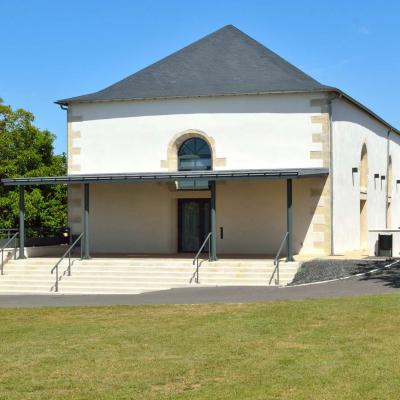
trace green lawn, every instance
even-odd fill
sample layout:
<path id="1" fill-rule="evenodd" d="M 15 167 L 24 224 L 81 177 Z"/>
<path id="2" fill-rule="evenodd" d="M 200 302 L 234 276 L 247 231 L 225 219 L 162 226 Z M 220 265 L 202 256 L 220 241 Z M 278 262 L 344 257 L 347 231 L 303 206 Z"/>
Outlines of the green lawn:
<path id="1" fill-rule="evenodd" d="M 219 399 L 363 399 L 400 399 L 400 295 L 387 295 L 354 298 L 275 302 L 240 305 L 144 306 L 21 309 L 0 309 L 0 399 Z"/>

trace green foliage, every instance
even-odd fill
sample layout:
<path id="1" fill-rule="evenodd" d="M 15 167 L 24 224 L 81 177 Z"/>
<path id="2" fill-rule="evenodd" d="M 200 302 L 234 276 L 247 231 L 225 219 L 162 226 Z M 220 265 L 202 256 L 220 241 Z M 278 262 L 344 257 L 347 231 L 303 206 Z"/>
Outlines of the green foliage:
<path id="1" fill-rule="evenodd" d="M 12 108 L 0 102 L 0 178 L 15 177 L 51 176 L 62 175 L 66 173 L 66 154 L 54 155 L 53 143 L 55 136 L 46 130 L 41 130 L 33 125 L 34 117 L 32 113 L 22 109 L 12 110 Z M 59 185 L 55 186 L 26 187 L 25 199 L 26 209 L 26 228 L 41 227 L 46 234 L 52 232 L 58 228 L 66 226 L 67 222 L 66 187 Z M 10 228 L 18 226 L 19 200 L 19 190 L 12 187 L 6 187 L 0 184 L 0 228 Z"/>

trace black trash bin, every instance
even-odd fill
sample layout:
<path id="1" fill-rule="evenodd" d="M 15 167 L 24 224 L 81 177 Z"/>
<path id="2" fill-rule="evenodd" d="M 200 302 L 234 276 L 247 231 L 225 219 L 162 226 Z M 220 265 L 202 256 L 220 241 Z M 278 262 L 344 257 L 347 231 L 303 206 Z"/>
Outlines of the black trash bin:
<path id="1" fill-rule="evenodd" d="M 393 234 L 387 235 L 389 234 L 379 234 L 378 237 L 378 256 L 381 256 L 392 257 L 393 238 Z"/>

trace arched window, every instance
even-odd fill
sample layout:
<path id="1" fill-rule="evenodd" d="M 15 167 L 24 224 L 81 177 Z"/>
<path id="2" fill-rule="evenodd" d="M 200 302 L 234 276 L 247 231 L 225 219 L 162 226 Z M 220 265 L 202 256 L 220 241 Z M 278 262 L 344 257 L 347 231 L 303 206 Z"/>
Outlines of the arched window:
<path id="1" fill-rule="evenodd" d="M 209 146 L 207 142 L 200 138 L 194 137 L 196 138 L 191 138 L 182 143 L 178 151 L 178 170 L 182 171 L 199 170 L 211 170 L 211 151 Z"/>
<path id="2" fill-rule="evenodd" d="M 388 196 L 391 200 L 392 194 L 392 183 L 393 185 L 392 176 L 392 160 L 391 155 L 389 158 L 387 176 L 387 186 Z"/>
<path id="3" fill-rule="evenodd" d="M 368 156 L 366 144 L 364 144 L 362 148 L 361 154 L 360 167 L 360 249 L 368 249 L 368 206 L 367 202 L 368 196 L 367 192 L 368 190 Z"/>
<path id="4" fill-rule="evenodd" d="M 362 148 L 361 156 L 360 169 L 360 191 L 366 193 L 368 189 L 368 161 L 367 148 L 365 144 L 364 144 Z"/>

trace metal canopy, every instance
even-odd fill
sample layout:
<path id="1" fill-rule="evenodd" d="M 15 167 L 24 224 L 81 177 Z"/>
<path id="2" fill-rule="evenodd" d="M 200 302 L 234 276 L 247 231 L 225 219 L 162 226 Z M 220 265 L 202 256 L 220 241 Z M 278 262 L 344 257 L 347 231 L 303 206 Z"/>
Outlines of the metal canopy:
<path id="1" fill-rule="evenodd" d="M 7 178 L 0 181 L 6 186 L 64 184 L 99 183 L 136 183 L 152 181 L 161 181 L 198 180 L 207 180 L 214 181 L 221 180 L 274 179 L 290 179 L 328 175 L 329 172 L 327 168 L 302 168 L 298 169 L 273 169 L 251 170 L 230 170 L 208 171 L 187 171 L 143 173 L 115 174 L 97 174 L 73 175 L 49 177 L 39 177 Z"/>

